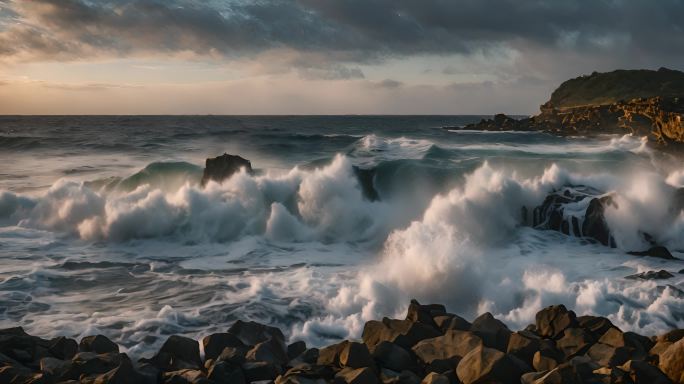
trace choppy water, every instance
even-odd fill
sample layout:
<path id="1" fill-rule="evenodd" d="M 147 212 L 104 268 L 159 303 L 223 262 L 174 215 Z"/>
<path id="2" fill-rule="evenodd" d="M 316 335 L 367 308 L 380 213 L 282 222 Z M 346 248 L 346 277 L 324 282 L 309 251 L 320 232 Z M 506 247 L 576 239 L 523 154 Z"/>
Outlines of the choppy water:
<path id="1" fill-rule="evenodd" d="M 0 326 L 22 325 L 33 334 L 81 336 L 98 332 L 110 336 L 134 354 L 146 354 L 172 333 L 199 337 L 225 328 L 236 319 L 250 319 L 281 326 L 291 338 L 321 344 L 335 338 L 358 337 L 366 319 L 402 315 L 409 298 L 445 303 L 451 311 L 470 317 L 489 310 L 513 327 L 524 327 L 542 306 L 561 302 L 581 313 L 604 314 L 622 328 L 652 334 L 684 323 L 684 262 L 632 257 L 625 252 L 645 247 L 638 233 L 646 230 L 681 257 L 684 249 L 684 217 L 668 215 L 666 202 L 684 182 L 684 165 L 652 151 L 638 137 L 561 138 L 539 133 L 454 132 L 442 128 L 480 120 L 472 116 L 204 117 L 0 117 Z M 618 208 L 607 211 L 607 219 L 619 248 L 613 249 L 551 231 L 541 231 L 520 225 L 520 207 L 540 205 L 547 193 L 568 184 L 582 184 L 618 193 Z M 238 174 L 221 184 L 198 185 L 205 159 L 227 152 L 251 159 L 256 175 Z M 374 182 L 381 201 L 365 200 L 351 166 L 376 170 Z M 650 269 L 668 269 L 676 277 L 657 281 L 628 280 L 625 276 Z"/>

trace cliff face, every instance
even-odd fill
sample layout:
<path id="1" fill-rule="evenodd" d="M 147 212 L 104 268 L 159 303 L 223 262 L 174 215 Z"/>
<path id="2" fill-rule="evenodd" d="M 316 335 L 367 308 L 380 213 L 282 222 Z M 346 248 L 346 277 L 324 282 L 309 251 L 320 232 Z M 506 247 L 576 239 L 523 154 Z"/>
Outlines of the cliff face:
<path id="1" fill-rule="evenodd" d="M 540 107 L 540 114 L 529 118 L 517 120 L 504 115 L 496 115 L 494 119 L 487 120 L 465 127 L 465 129 L 496 130 L 533 130 L 546 131 L 564 135 L 587 135 L 609 133 L 631 133 L 643 136 L 649 136 L 651 140 L 659 144 L 684 143 L 684 73 L 662 68 L 657 71 L 640 70 L 628 71 L 623 70 L 606 73 L 597 73 L 568 80 L 552 93 L 550 100 Z"/>

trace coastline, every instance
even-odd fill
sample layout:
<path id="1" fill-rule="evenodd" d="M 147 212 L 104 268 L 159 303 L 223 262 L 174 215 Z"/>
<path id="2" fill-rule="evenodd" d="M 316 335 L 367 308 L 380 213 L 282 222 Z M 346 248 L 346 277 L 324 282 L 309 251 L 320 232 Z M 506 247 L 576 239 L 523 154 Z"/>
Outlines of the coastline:
<path id="1" fill-rule="evenodd" d="M 26 334 L 21 327 L 0 330 L 0 383 L 252 383 L 371 383 L 524 383 L 684 383 L 684 329 L 675 329 L 651 338 L 631 332 L 623 332 L 602 316 L 579 316 L 562 305 L 549 306 L 537 313 L 535 323 L 515 332 L 487 312 L 470 322 L 437 304 L 423 305 L 412 299 L 405 319 L 383 319 L 366 322 L 361 340 L 346 340 L 321 348 L 308 348 L 302 340 L 288 343 L 280 329 L 253 322 L 236 321 L 226 332 L 212 334 L 199 341 L 171 334 L 154 357 L 132 361 L 128 355 L 119 352 L 119 346 L 102 335 L 83 337 L 80 342 L 63 336 L 48 340 Z"/>

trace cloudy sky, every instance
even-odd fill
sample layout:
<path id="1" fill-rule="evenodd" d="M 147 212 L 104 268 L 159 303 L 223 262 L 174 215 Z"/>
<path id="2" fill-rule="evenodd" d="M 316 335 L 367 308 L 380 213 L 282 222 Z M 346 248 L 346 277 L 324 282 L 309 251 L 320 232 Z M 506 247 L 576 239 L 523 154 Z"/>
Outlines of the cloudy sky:
<path id="1" fill-rule="evenodd" d="M 487 114 L 501 112 L 531 115 L 561 81 L 583 74 L 620 68 L 684 68 L 684 0 L 242 0 L 0 0 L 0 113 L 5 114 L 399 114 Z"/>

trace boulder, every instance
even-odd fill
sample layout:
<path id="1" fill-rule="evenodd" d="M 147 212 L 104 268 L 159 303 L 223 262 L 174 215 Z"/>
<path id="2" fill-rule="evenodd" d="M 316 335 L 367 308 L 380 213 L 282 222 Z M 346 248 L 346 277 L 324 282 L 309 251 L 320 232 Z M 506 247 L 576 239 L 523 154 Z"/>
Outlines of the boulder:
<path id="1" fill-rule="evenodd" d="M 156 366 L 164 371 L 170 371 L 188 369 L 199 369 L 203 366 L 199 352 L 199 343 L 195 340 L 189 338 L 176 335 L 172 335 L 167 339 L 158 352 L 150 361 Z"/>
<path id="2" fill-rule="evenodd" d="M 265 362 L 244 362 L 241 366 L 243 372 L 247 383 L 264 380 L 274 380 L 277 376 L 281 374 L 281 368 L 271 363 Z"/>
<path id="3" fill-rule="evenodd" d="M 519 331 L 511 334 L 506 352 L 519 358 L 529 365 L 532 365 L 532 361 L 535 353 L 540 349 L 541 342 L 539 336 L 529 331 Z"/>
<path id="4" fill-rule="evenodd" d="M 79 352 L 73 357 L 71 370 L 67 373 L 66 377 L 76 379 L 83 375 L 87 376 L 92 375 L 104 374 L 116 368 L 121 365 L 122 361 L 129 360 L 128 355 L 116 353 L 98 354 L 91 352 Z"/>
<path id="5" fill-rule="evenodd" d="M 374 361 L 366 345 L 362 343 L 352 342 L 347 342 L 339 353 L 339 362 L 342 367 L 357 368 L 370 367 L 374 368 Z"/>
<path id="6" fill-rule="evenodd" d="M 610 320 L 604 317 L 594 316 L 590 316 L 585 316 L 577 317 L 577 322 L 579 327 L 587 331 L 593 335 L 597 340 L 610 329 L 615 327 Z"/>
<path id="7" fill-rule="evenodd" d="M 471 327 L 471 323 L 459 316 L 451 314 L 442 315 L 436 316 L 434 318 L 435 323 L 439 329 L 443 332 L 450 330 L 457 330 L 468 331 Z"/>
<path id="8" fill-rule="evenodd" d="M 230 333 L 215 333 L 203 338 L 202 341 L 205 357 L 205 359 L 216 359 L 223 351 L 227 347 L 239 348 L 245 346 L 238 337 Z"/>
<path id="9" fill-rule="evenodd" d="M 382 341 L 388 341 L 396 344 L 404 348 L 409 349 L 418 342 L 425 339 L 441 336 L 442 334 L 439 330 L 434 327 L 419 322 L 415 322 L 408 320 L 399 320 L 385 318 L 381 321 L 370 321 L 365 324 L 361 338 L 371 351 L 376 345 Z"/>
<path id="10" fill-rule="evenodd" d="M 252 361 L 263 361 L 271 363 L 278 366 L 284 366 L 289 360 L 285 344 L 279 339 L 273 338 L 275 339 L 270 339 L 257 344 L 245 355 L 246 359 Z"/>
<path id="11" fill-rule="evenodd" d="M 257 344 L 268 340 L 274 338 L 284 342 L 285 338 L 279 328 L 268 326 L 252 321 L 247 322 L 238 320 L 229 328 L 227 332 L 236 336 L 246 345 L 253 346 Z"/>
<path id="12" fill-rule="evenodd" d="M 439 328 L 435 322 L 434 317 L 446 314 L 446 310 L 443 305 L 437 304 L 421 305 L 417 300 L 412 299 L 407 312 L 406 320 L 423 323 L 435 328 Z"/>
<path id="13" fill-rule="evenodd" d="M 305 364 L 316 364 L 320 353 L 318 348 L 309 348 L 303 352 L 298 356 L 294 359 L 290 359 L 289 366 L 294 367 L 298 365 Z"/>
<path id="14" fill-rule="evenodd" d="M 302 365 L 291 369 L 276 379 L 276 383 L 309 383 L 313 384 L 326 383 L 334 379 L 335 373 L 332 367 L 315 365 Z"/>
<path id="15" fill-rule="evenodd" d="M 64 337 L 58 337 L 51 340 L 48 350 L 55 357 L 59 359 L 66 360 L 72 359 L 74 355 L 78 352 L 79 347 L 76 340 Z M 117 347 L 117 353 L 118 351 L 118 345 Z"/>
<path id="16" fill-rule="evenodd" d="M 444 375 L 434 372 L 433 372 L 429 374 L 419 383 L 424 384 L 450 384 L 450 381 L 448 377 Z"/>
<path id="17" fill-rule="evenodd" d="M 565 329 L 578 326 L 577 319 L 575 313 L 566 309 L 565 305 L 556 305 L 545 308 L 536 314 L 536 329 L 538 334 L 543 337 L 556 339 L 562 336 Z"/>
<path id="18" fill-rule="evenodd" d="M 406 370 L 399 372 L 387 369 L 381 369 L 380 376 L 380 381 L 384 384 L 421 384 L 421 378 L 414 373 L 410 371 Z"/>
<path id="19" fill-rule="evenodd" d="M 43 376 L 46 380 L 56 382 L 64 381 L 70 379 L 78 379 L 78 375 L 74 372 L 73 363 L 69 360 L 65 360 L 49 357 L 40 359 L 40 370 L 43 374 Z"/>
<path id="20" fill-rule="evenodd" d="M 662 341 L 669 342 L 673 343 L 678 341 L 683 338 L 684 338 L 684 329 L 674 329 L 664 334 L 660 335 L 657 337 L 657 341 Z"/>
<path id="21" fill-rule="evenodd" d="M 613 367 L 622 365 L 629 359 L 631 354 L 629 349 L 625 347 L 615 347 L 601 343 L 596 343 L 588 350 L 587 355 L 594 361 L 600 365 L 603 366 Z"/>
<path id="22" fill-rule="evenodd" d="M 564 330 L 563 335 L 556 343 L 558 348 L 564 355 L 566 359 L 570 359 L 576 356 L 582 355 L 587 352 L 594 342 L 593 337 L 583 329 L 579 328 L 568 328 Z"/>
<path id="23" fill-rule="evenodd" d="M 237 172 L 244 168 L 246 172 L 252 174 L 253 172 L 250 161 L 239 156 L 224 153 L 223 155 L 213 158 L 206 159 L 205 167 L 200 185 L 205 186 L 210 180 L 220 182 L 228 178 Z"/>
<path id="24" fill-rule="evenodd" d="M 549 371 L 553 369 L 559 365 L 564 359 L 563 353 L 554 347 L 556 346 L 552 342 L 548 342 L 542 341 L 539 351 L 535 352 L 533 356 L 532 365 L 536 371 Z"/>
<path id="25" fill-rule="evenodd" d="M 246 380 L 241 368 L 239 366 L 223 361 L 218 361 L 211 365 L 207 370 L 207 378 L 212 381 L 218 383 L 245 384 Z"/>
<path id="26" fill-rule="evenodd" d="M 680 384 L 684 384 L 684 339 L 681 339 L 671 345 L 659 355 L 659 362 L 658 366 L 662 372 L 666 374 L 673 382 Z"/>
<path id="27" fill-rule="evenodd" d="M 307 350 L 306 343 L 303 341 L 297 341 L 292 343 L 287 346 L 287 354 L 289 359 L 291 360 L 297 357 Z"/>
<path id="28" fill-rule="evenodd" d="M 340 367 L 340 355 L 342 351 L 349 342 L 345 340 L 345 341 L 325 347 L 320 349 L 318 353 L 317 364 L 320 365 Z"/>
<path id="29" fill-rule="evenodd" d="M 622 332 L 616 328 L 610 328 L 599 340 L 599 342 L 616 348 L 621 347 L 627 348 L 631 357 L 635 359 L 644 359 L 648 355 L 648 351 L 652 348 L 654 344 L 652 340 L 648 338 L 632 332 Z"/>
<path id="30" fill-rule="evenodd" d="M 162 377 L 165 384 L 210 384 L 210 383 L 203 372 L 199 370 L 185 369 L 180 370 L 172 371 L 163 373 Z"/>
<path id="31" fill-rule="evenodd" d="M 629 254 L 635 256 L 646 256 L 653 257 L 670 260 L 675 258 L 671 254 L 668 249 L 662 246 L 655 246 L 643 251 L 638 251 L 626 252 Z"/>
<path id="32" fill-rule="evenodd" d="M 334 382 L 337 384 L 373 384 L 378 383 L 378 379 L 372 369 L 368 367 L 353 369 L 355 368 L 345 368 L 336 374 Z"/>
<path id="33" fill-rule="evenodd" d="M 524 384 L 583 384 L 584 382 L 574 370 L 571 366 L 564 365 L 555 368 L 549 371 L 542 372 L 528 373 L 521 378 L 521 382 Z"/>
<path id="34" fill-rule="evenodd" d="M 411 356 L 405 349 L 387 341 L 382 341 L 376 345 L 371 355 L 380 366 L 396 372 L 400 372 L 415 365 Z"/>
<path id="35" fill-rule="evenodd" d="M 480 337 L 471 332 L 450 330 L 443 336 L 437 337 L 420 341 L 411 349 L 415 354 L 424 364 L 429 366 L 436 363 L 441 364 L 446 364 L 452 367 L 464 356 L 479 347 L 483 346 L 483 342 Z"/>
<path id="36" fill-rule="evenodd" d="M 491 313 L 487 312 L 474 320 L 470 329 L 470 331 L 481 338 L 484 345 L 490 348 L 494 348 L 500 351 L 506 351 L 511 333 L 512 333 L 505 324 L 497 319 L 495 319 Z"/>
<path id="37" fill-rule="evenodd" d="M 228 347 L 224 348 L 220 355 L 217 357 L 216 361 L 223 361 L 238 365 L 244 363 L 246 360 L 246 356 L 249 351 L 248 347 Z"/>
<path id="38" fill-rule="evenodd" d="M 626 372 L 634 383 L 668 384 L 672 381 L 658 368 L 644 361 L 640 361 L 630 360 L 619 367 L 622 371 Z"/>
<path id="39" fill-rule="evenodd" d="M 82 377 L 80 382 L 86 384 L 90 383 L 95 384 L 144 384 L 149 382 L 146 377 L 137 372 L 129 359 L 123 359 L 119 365 L 119 366 L 110 371 L 100 375 L 93 375 L 87 378 Z"/>
<path id="40" fill-rule="evenodd" d="M 83 337 L 79 345 L 80 352 L 93 352 L 98 354 L 107 353 L 112 353 L 110 352 L 118 353 L 119 349 L 118 345 L 103 335 L 96 335 L 92 336 Z"/>
<path id="41" fill-rule="evenodd" d="M 517 365 L 504 353 L 495 349 L 481 346 L 466 354 L 458 364 L 456 370 L 458 378 L 463 384 L 484 383 L 493 382 L 505 384 L 516 384 L 520 382 L 520 377 L 522 373 Z"/>

